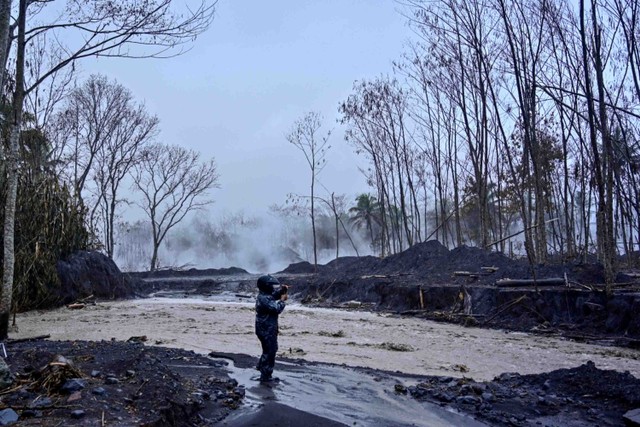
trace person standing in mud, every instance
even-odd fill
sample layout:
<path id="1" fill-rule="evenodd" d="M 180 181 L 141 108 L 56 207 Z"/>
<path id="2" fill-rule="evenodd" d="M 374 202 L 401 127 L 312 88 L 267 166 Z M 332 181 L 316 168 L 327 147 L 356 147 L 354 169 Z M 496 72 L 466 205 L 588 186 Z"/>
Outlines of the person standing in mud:
<path id="1" fill-rule="evenodd" d="M 288 298 L 288 286 L 282 284 L 276 291 L 275 286 L 280 284 L 276 278 L 270 275 L 265 275 L 258 278 L 257 285 L 259 292 L 257 298 L 255 307 L 256 313 L 255 328 L 256 334 L 262 346 L 262 354 L 258 362 L 257 369 L 261 372 L 260 379 L 261 382 L 269 382 L 277 379 L 272 377 L 275 362 L 275 358 L 278 347 L 277 339 L 278 333 L 278 317 L 285 307 L 285 302 Z"/>

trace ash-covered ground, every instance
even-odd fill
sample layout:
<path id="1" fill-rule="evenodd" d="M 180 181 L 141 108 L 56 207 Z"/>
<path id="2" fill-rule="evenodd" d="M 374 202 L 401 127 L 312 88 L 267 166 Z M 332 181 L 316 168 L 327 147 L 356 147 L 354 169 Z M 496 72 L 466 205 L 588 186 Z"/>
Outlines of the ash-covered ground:
<path id="1" fill-rule="evenodd" d="M 286 379 L 274 389 L 264 390 L 253 384 L 237 384 L 224 360 L 249 373 L 257 360 L 253 354 L 213 354 L 163 347 L 161 342 L 125 342 L 121 339 L 96 341 L 79 340 L 55 341 L 44 339 L 8 342 L 8 363 L 17 378 L 14 385 L 0 395 L 4 411 L 14 411 L 22 425 L 304 425 L 390 425 L 380 419 L 363 416 L 376 394 L 402 406 L 402 401 L 424 402 L 425 421 L 435 405 L 464 418 L 439 418 L 438 425 L 483 424 L 504 426 L 551 425 L 555 426 L 638 425 L 640 402 L 640 381 L 630 373 L 614 369 L 601 369 L 589 361 L 579 366 L 526 375 L 515 372 L 500 373 L 490 380 L 474 380 L 464 375 L 464 365 L 456 375 L 412 375 L 405 366 L 402 372 L 349 367 L 352 376 L 345 376 L 344 366 L 280 357 L 276 368 Z M 449 251 L 437 242 L 426 242 L 400 254 L 382 259 L 372 257 L 342 258 L 315 269 L 310 264 L 293 264 L 277 276 L 292 285 L 292 298 L 309 306 L 341 307 L 345 309 L 390 312 L 400 317 L 428 318 L 484 327 L 498 327 L 549 335 L 563 335 L 573 340 L 627 346 L 620 358 L 633 356 L 639 335 L 640 298 L 635 270 L 622 270 L 610 296 L 604 291 L 602 269 L 596 264 L 577 262 L 531 266 L 522 260 L 514 261 L 502 255 L 465 247 Z M 237 293 L 244 301 L 253 296 L 255 276 L 236 269 L 223 272 L 213 270 L 132 275 L 141 278 L 135 290 L 139 296 L 160 291 L 186 298 L 211 295 L 224 291 Z M 304 384 L 313 396 L 306 400 L 322 402 L 329 390 L 344 390 L 344 402 L 335 402 L 336 408 L 349 401 L 354 415 L 331 416 L 331 409 L 318 413 L 304 408 L 302 396 L 297 407 L 295 389 Z M 112 324 L 129 320 L 110 318 L 108 309 L 103 314 Z M 409 419 L 395 425 L 426 425 Z M 66 385 L 72 378 L 81 378 L 83 385 Z M 52 331 L 57 330 L 55 316 L 47 321 Z M 222 272 L 235 275 L 233 281 L 218 277 Z M 107 324 L 86 326 L 109 328 Z M 74 369 L 65 368 L 70 360 Z"/>

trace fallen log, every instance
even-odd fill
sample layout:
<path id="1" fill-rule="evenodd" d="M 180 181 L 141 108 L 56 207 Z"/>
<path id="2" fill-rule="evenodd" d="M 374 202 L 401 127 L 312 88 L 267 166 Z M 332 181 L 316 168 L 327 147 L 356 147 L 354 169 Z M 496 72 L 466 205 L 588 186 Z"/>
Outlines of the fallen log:
<path id="1" fill-rule="evenodd" d="M 453 276 L 470 276 L 475 274 L 469 271 L 454 271 L 453 274 Z"/>
<path id="2" fill-rule="evenodd" d="M 566 283 L 564 278 L 546 278 L 544 279 L 500 279 L 495 282 L 495 285 L 499 287 L 506 287 L 529 286 L 554 286 L 565 285 Z"/>
<path id="3" fill-rule="evenodd" d="M 366 275 L 360 276 L 360 279 L 366 279 L 379 278 L 377 279 L 389 278 L 406 276 L 410 276 L 413 274 L 411 273 L 397 273 L 395 274 L 380 274 Z"/>
<path id="4" fill-rule="evenodd" d="M 481 318 L 486 316 L 483 314 L 476 314 L 470 313 L 470 314 L 436 311 L 429 309 L 410 309 L 399 312 L 400 315 L 414 315 L 427 314 L 431 314 L 435 316 L 463 317 Z"/>
<path id="5" fill-rule="evenodd" d="M 89 301 L 94 299 L 94 295 L 92 294 L 84 298 L 78 299 L 76 302 L 78 303 L 93 302 L 95 301 Z"/>
<path id="6" fill-rule="evenodd" d="M 73 304 L 68 304 L 66 307 L 73 310 L 76 309 L 82 309 L 87 305 L 83 303 L 71 303 Z"/>

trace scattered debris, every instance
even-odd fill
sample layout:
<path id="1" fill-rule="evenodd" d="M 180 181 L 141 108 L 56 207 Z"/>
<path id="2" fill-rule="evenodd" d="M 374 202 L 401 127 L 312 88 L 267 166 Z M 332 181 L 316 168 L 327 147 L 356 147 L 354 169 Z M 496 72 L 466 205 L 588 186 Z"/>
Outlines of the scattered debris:
<path id="1" fill-rule="evenodd" d="M 289 348 L 287 352 L 282 352 L 278 355 L 282 357 L 295 356 L 303 356 L 307 354 L 303 349 L 299 348 Z"/>
<path id="2" fill-rule="evenodd" d="M 340 331 L 334 332 L 322 331 L 318 332 L 318 335 L 322 336 L 338 338 L 346 337 L 346 333 L 342 330 L 338 330 Z"/>
<path id="3" fill-rule="evenodd" d="M 566 285 L 566 282 L 564 278 L 559 278 L 555 278 L 533 279 L 511 279 L 507 278 L 498 280 L 495 283 L 496 286 L 501 287 L 526 286 L 555 286 Z"/>
<path id="4" fill-rule="evenodd" d="M 414 350 L 416 349 L 409 345 L 405 344 L 396 343 L 388 342 L 384 342 L 386 343 L 379 344 L 378 347 L 387 350 L 391 351 L 404 352 L 411 352 L 416 351 Z"/>
<path id="5" fill-rule="evenodd" d="M 31 425 L 29 418 L 36 418 L 37 425 L 55 426 L 114 425 L 217 425 L 231 410 L 240 406 L 244 398 L 244 389 L 234 380 L 229 379 L 220 362 L 187 350 L 147 346 L 119 341 L 51 341 L 41 340 L 15 344 L 10 368 L 19 374 L 16 387 L 2 392 L 1 398 L 4 409 L 0 411 L 0 426 L 5 422 L 16 422 Z M 42 369 L 32 369 L 43 361 L 50 360 Z"/>
<path id="6" fill-rule="evenodd" d="M 38 390 L 43 390 L 47 393 L 63 393 L 71 391 L 76 391 L 81 388 L 84 388 L 81 381 L 82 373 L 76 369 L 71 361 L 63 356 L 59 355 L 55 357 L 55 359 L 40 369 L 37 379 L 31 386 Z"/>
<path id="7" fill-rule="evenodd" d="M 451 369 L 458 372 L 465 373 L 469 372 L 470 370 L 466 365 L 462 364 L 455 364 L 451 366 Z"/>
<path id="8" fill-rule="evenodd" d="M 342 304 L 342 307 L 347 308 L 353 309 L 362 307 L 362 302 L 354 300 L 350 300 L 352 301 L 348 301 Z"/>

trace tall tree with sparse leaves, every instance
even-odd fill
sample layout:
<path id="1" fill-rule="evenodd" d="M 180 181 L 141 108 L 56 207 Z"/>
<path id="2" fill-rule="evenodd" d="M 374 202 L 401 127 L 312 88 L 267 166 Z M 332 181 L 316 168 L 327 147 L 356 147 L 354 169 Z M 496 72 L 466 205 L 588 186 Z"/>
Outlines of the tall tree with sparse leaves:
<path id="1" fill-rule="evenodd" d="M 330 147 L 329 143 L 330 131 L 323 135 L 319 134 L 322 126 L 322 120 L 320 114 L 316 112 L 310 112 L 295 122 L 291 131 L 287 136 L 287 140 L 304 154 L 307 163 L 311 172 L 310 195 L 311 213 L 310 211 L 312 225 L 313 243 L 314 267 L 317 267 L 318 260 L 317 253 L 317 239 L 315 209 L 315 187 L 318 176 L 326 164 L 325 154 Z"/>
<path id="2" fill-rule="evenodd" d="M 0 298 L 0 339 L 6 339 L 13 292 L 15 253 L 14 246 L 16 199 L 19 176 L 19 139 L 22 126 L 22 113 L 25 96 L 61 69 L 87 57 L 134 57 L 141 58 L 178 56 L 200 34 L 208 28 L 213 19 L 216 0 L 198 0 L 193 7 L 171 0 L 123 0 L 116 2 L 60 2 L 45 2 L 29 0 L 18 0 L 15 23 L 11 24 L 10 17 L 12 2 L 0 2 L 0 41 L 6 44 L 0 47 L 3 56 L 15 44 L 15 65 L 13 77 L 12 110 L 9 121 L 8 139 L 4 156 L 7 194 L 5 206 L 3 254 L 3 280 Z M 48 38 L 56 41 L 47 52 L 52 58 L 49 70 L 41 70 L 40 76 L 26 85 L 25 76 L 28 70 L 25 58 L 27 50 L 35 38 Z M 18 33 L 4 37 L 7 20 L 10 24 L 9 29 Z M 9 77 L 5 76 L 1 81 L 7 81 Z"/>

